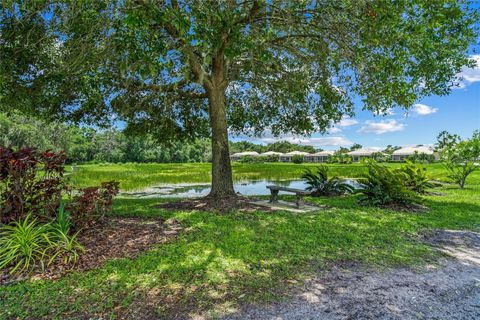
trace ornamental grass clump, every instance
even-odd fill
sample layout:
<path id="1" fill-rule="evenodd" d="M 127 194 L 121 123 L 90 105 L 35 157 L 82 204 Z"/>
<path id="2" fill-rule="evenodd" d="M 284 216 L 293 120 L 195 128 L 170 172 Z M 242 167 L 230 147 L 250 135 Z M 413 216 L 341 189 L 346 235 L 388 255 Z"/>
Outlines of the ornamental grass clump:
<path id="1" fill-rule="evenodd" d="M 28 214 L 23 220 L 17 221 L 9 225 L 3 225 L 0 229 L 0 270 L 5 268 L 10 267 L 10 273 L 20 273 L 32 268 L 36 265 L 43 262 L 45 256 L 51 245 L 48 236 L 48 232 L 46 226 L 38 224 L 36 219 L 32 219 Z"/>
<path id="2" fill-rule="evenodd" d="M 77 240 L 77 234 L 71 235 L 71 223 L 67 214 L 62 208 L 59 213 L 56 221 L 51 223 L 44 224 L 38 223 L 37 219 L 32 218 L 30 214 L 23 219 L 0 227 L 0 270 L 5 269 L 9 269 L 9 274 L 19 274 L 25 272 L 30 271 L 36 267 L 43 269 L 48 266 L 58 258 L 62 259 L 64 264 L 72 264 L 76 262 L 80 252 L 85 250 Z"/>

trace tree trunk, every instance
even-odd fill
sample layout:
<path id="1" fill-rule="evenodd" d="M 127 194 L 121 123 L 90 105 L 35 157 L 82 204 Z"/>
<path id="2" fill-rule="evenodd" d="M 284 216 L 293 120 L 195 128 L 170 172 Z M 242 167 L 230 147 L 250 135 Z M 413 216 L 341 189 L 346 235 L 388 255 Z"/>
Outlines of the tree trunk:
<path id="1" fill-rule="evenodd" d="M 233 187 L 232 170 L 230 160 L 228 140 L 227 121 L 226 117 L 224 88 L 220 87 L 215 87 L 210 90 L 208 98 L 209 102 L 209 111 L 210 123 L 212 131 L 212 136 L 211 140 L 212 144 L 212 178 L 211 191 L 209 196 L 217 199 L 224 198 L 233 197 L 236 195 Z"/>

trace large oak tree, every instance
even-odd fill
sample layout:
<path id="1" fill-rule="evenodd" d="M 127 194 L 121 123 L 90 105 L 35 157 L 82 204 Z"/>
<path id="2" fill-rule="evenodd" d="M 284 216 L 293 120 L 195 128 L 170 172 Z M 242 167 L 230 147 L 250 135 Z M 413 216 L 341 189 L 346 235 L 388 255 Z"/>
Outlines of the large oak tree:
<path id="1" fill-rule="evenodd" d="M 324 131 L 343 116 L 353 114 L 352 99 L 361 98 L 365 109 L 381 113 L 394 106 L 408 108 L 424 95 L 446 95 L 458 80 L 455 75 L 465 66 L 473 66 L 467 55 L 468 45 L 475 41 L 477 13 L 470 9 L 467 2 L 452 0 L 308 0 L 266 1 L 256 0 L 178 1 L 174 0 L 2 1 L 0 28 L 0 109 L 14 108 L 46 116 L 86 122 L 125 121 L 129 131 L 154 133 L 160 141 L 212 136 L 212 197 L 226 197 L 234 195 L 228 145 L 228 132 L 257 135 L 268 129 L 275 135 L 287 132 L 304 135 Z"/>

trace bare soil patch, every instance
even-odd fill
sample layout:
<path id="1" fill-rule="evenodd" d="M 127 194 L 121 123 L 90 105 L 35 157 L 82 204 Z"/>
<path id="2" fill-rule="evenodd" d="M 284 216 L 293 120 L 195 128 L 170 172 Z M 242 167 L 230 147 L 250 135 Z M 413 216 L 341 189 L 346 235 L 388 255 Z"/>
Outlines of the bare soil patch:
<path id="1" fill-rule="evenodd" d="M 440 259 L 437 264 L 425 266 L 420 270 L 405 268 L 395 268 L 379 271 L 360 265 L 338 265 L 327 271 L 320 272 L 304 283 L 302 287 L 297 288 L 290 300 L 266 305 L 245 305 L 222 319 L 320 319 L 324 320 L 353 319 L 480 319 L 480 234 L 468 231 L 436 230 L 420 236 L 424 240 L 452 257 Z"/>
<path id="2" fill-rule="evenodd" d="M 7 271 L 0 275 L 0 285 L 29 278 L 34 279 L 55 279 L 73 271 L 87 271 L 99 267 L 109 260 L 117 258 L 134 258 L 140 253 L 149 249 L 154 245 L 163 243 L 175 239 L 178 234 L 182 229 L 181 225 L 176 220 L 148 219 L 150 220 L 135 218 L 108 218 L 79 234 L 77 239 L 81 245 L 85 248 L 85 252 L 80 252 L 80 256 L 75 265 L 65 265 L 61 259 L 56 260 L 45 270 L 34 270 L 27 276 L 15 276 L 9 275 Z"/>

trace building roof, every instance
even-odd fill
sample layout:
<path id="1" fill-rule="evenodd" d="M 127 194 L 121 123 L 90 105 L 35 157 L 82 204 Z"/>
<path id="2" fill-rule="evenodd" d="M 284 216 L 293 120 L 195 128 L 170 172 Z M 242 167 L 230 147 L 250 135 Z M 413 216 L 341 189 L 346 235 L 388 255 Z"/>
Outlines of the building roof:
<path id="1" fill-rule="evenodd" d="M 311 154 L 307 152 L 297 151 L 291 151 L 293 152 L 289 152 L 284 155 L 290 156 L 297 155 L 309 155 Z"/>
<path id="2" fill-rule="evenodd" d="M 416 153 L 432 154 L 434 153 L 431 147 L 421 146 L 419 147 L 405 147 L 397 150 L 392 153 L 392 155 L 412 155 Z"/>
<path id="3" fill-rule="evenodd" d="M 231 156 L 239 157 L 244 156 L 258 156 L 259 154 L 260 153 L 253 151 L 255 152 L 243 152 L 232 154 Z"/>
<path id="4" fill-rule="evenodd" d="M 348 152 L 347 154 L 351 156 L 370 156 L 374 153 L 382 152 L 380 151 L 382 150 L 371 148 L 363 148 Z"/>
<path id="5" fill-rule="evenodd" d="M 311 154 L 308 155 L 310 156 L 329 156 L 334 155 L 335 152 L 330 150 L 324 150 L 326 151 L 322 151 Z"/>
<path id="6" fill-rule="evenodd" d="M 281 156 L 279 155 L 283 155 L 283 153 L 273 151 L 270 151 L 262 153 L 259 155 L 264 156 L 277 155 Z"/>

